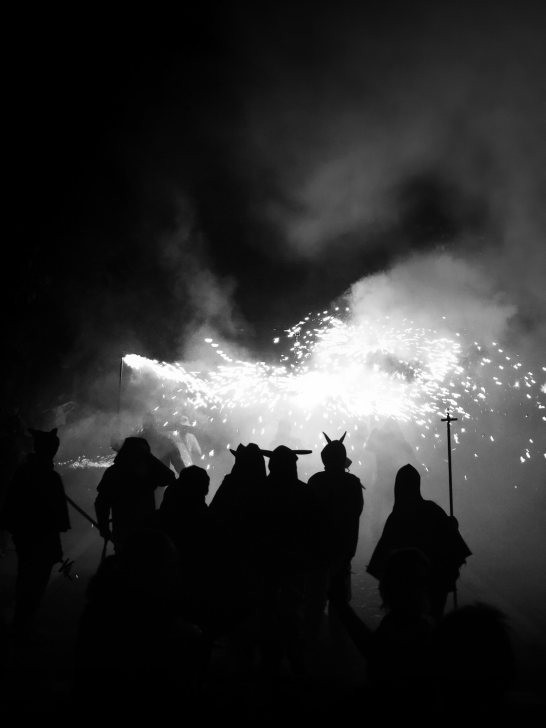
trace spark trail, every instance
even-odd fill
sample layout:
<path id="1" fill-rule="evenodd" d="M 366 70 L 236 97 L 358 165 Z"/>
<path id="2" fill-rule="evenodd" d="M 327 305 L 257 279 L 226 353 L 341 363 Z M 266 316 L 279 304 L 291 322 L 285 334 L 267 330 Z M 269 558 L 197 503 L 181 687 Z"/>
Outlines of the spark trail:
<path id="1" fill-rule="evenodd" d="M 282 436 L 318 450 L 322 445 L 321 431 L 351 431 L 353 443 L 363 445 L 372 426 L 389 419 L 398 422 L 411 437 L 415 451 L 422 453 L 422 465 L 428 470 L 426 453 L 436 446 L 440 437 L 437 419 L 448 409 L 461 420 L 455 436 L 455 448 L 472 433 L 475 459 L 480 457 L 478 450 L 485 445 L 492 446 L 498 441 L 497 426 L 484 433 L 493 417 L 509 417 L 517 408 L 527 422 L 531 436 L 546 423 L 543 385 L 516 355 L 505 351 L 498 342 L 466 341 L 465 331 L 446 334 L 446 316 L 438 330 L 415 325 L 412 320 L 391 318 L 351 321 L 350 310 L 336 306 L 330 310 L 308 315 L 273 341 L 279 349 L 278 363 L 237 359 L 211 338 L 204 339 L 211 349 L 212 364 L 194 371 L 182 363 L 165 363 L 132 354 L 123 358 L 131 373 L 131 384 L 147 388 L 161 424 L 176 435 L 182 415 L 203 429 L 212 428 L 219 434 L 212 448 L 201 456 L 209 468 L 218 452 L 239 441 L 254 440 L 269 446 L 280 437 L 279 423 L 287 423 Z M 536 456 L 546 457 L 537 450 L 537 438 L 530 436 L 522 440 L 519 457 L 522 464 Z"/>

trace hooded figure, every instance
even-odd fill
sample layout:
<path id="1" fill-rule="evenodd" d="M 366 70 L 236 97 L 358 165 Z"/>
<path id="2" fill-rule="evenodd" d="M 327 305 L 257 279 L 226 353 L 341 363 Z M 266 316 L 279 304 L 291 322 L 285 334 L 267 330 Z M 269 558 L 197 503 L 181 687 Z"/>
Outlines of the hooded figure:
<path id="1" fill-rule="evenodd" d="M 165 487 L 175 481 L 175 473 L 151 454 L 149 445 L 143 438 L 129 437 L 124 442 L 114 460 L 114 464 L 106 470 L 97 488 L 98 494 L 94 504 L 101 535 L 105 538 L 112 538 L 117 550 L 125 542 L 130 533 L 144 526 L 153 518 L 155 511 L 154 490 L 159 487 Z M 112 534 L 109 525 L 110 514 L 112 518 Z"/>
<path id="2" fill-rule="evenodd" d="M 206 470 L 200 467 L 192 465 L 182 471 L 178 479 L 167 488 L 159 511 L 162 523 L 171 539 L 181 550 L 180 545 L 187 542 L 191 533 L 197 535 L 206 529 L 205 523 L 207 519 L 208 507 L 205 500 L 209 489 L 210 478 Z M 189 538 L 189 546 L 195 546 L 193 538 Z"/>
<path id="3" fill-rule="evenodd" d="M 56 428 L 48 432 L 29 429 L 33 439 L 34 450 L 16 470 L 2 510 L 0 525 L 11 533 L 18 557 L 18 569 L 16 591 L 15 627 L 24 629 L 32 618 L 46 589 L 53 564 L 63 560 L 60 533 L 69 530 L 70 526 L 64 488 L 60 475 L 54 471 L 53 459 L 60 444 Z"/>
<path id="4" fill-rule="evenodd" d="M 462 565 L 471 552 L 459 533 L 456 520 L 445 513 L 442 508 L 432 501 L 424 500 L 420 492 L 420 475 L 414 467 L 408 464 L 398 470 L 395 483 L 395 501 L 393 509 L 385 524 L 382 535 L 373 552 L 367 571 L 378 579 L 382 578 L 385 562 L 389 555 L 394 551 L 401 548 L 417 548 L 429 559 L 431 567 L 431 612 L 437 619 L 442 615 L 448 592 L 453 591 Z"/>
<path id="5" fill-rule="evenodd" d="M 266 476 L 265 462 L 261 449 L 254 443 L 250 443 L 246 446 L 239 444 L 236 450 L 229 450 L 234 455 L 235 461 L 231 473 L 225 476 L 211 503 L 211 510 L 215 518 L 232 528 L 238 529 L 251 517 L 256 505 L 263 492 Z"/>
<path id="6" fill-rule="evenodd" d="M 209 488 L 210 479 L 206 469 L 193 465 L 182 470 L 178 479 L 166 489 L 157 517 L 158 526 L 169 538 L 175 546 L 178 553 L 180 570 L 185 588 L 186 599 L 192 610 L 199 610 L 207 587 L 207 581 L 211 576 L 209 567 L 214 556 L 215 533 L 211 523 L 209 509 L 205 501 Z"/>

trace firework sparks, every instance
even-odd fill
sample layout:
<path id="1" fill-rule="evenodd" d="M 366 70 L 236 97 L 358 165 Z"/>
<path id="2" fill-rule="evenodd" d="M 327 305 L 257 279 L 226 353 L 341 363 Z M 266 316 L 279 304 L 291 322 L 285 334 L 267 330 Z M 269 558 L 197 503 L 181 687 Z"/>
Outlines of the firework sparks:
<path id="1" fill-rule="evenodd" d="M 232 432 L 242 436 L 242 421 L 254 418 L 255 424 L 247 434 L 260 439 L 273 437 L 262 421 L 260 413 L 266 414 L 269 421 L 290 420 L 292 428 L 316 450 L 320 447 L 322 428 L 353 428 L 356 434 L 360 422 L 377 422 L 389 418 L 412 425 L 419 437 L 438 445 L 438 438 L 432 437 L 437 417 L 448 409 L 469 426 L 475 436 L 480 420 L 503 413 L 497 403 L 515 398 L 525 409 L 527 418 L 538 409 L 545 409 L 539 394 L 544 391 L 532 371 L 526 371 L 518 356 L 505 351 L 497 342 L 465 342 L 463 334 L 444 335 L 434 329 L 416 326 L 410 319 L 394 320 L 387 316 L 380 320 L 351 322 L 349 309 L 336 307 L 329 311 L 307 316 L 272 341 L 280 351 L 278 363 L 246 361 L 229 356 L 213 338 L 205 339 L 216 362 L 206 369 L 191 371 L 182 363 L 165 363 L 132 354 L 123 358 L 136 379 L 150 379 L 159 384 L 159 404 L 156 408 L 164 416 L 165 428 L 175 429 L 178 412 L 190 412 L 206 424 L 230 423 Z M 533 442 L 522 446 L 520 460 L 522 464 L 531 459 Z M 494 448 L 498 439 L 492 433 L 483 433 L 481 438 Z M 455 446 L 459 446 L 467 431 L 463 425 L 455 436 Z"/>

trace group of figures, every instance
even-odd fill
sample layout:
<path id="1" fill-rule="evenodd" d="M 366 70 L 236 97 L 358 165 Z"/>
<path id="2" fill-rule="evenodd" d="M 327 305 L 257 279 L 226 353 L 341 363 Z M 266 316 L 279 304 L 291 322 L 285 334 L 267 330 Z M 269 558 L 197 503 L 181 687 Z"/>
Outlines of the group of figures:
<path id="1" fill-rule="evenodd" d="M 214 644 L 234 639 L 256 669 L 273 678 L 286 669 L 296 676 L 306 675 L 315 647 L 332 624 L 341 624 L 368 662 L 375 695 L 382 699 L 394 689 L 411 701 L 421 693 L 417 683 L 436 669 L 437 634 L 451 647 L 450 669 L 474 618 L 498 634 L 494 643 L 509 666 L 510 652 L 500 619 L 485 608 L 462 616 L 462 635 L 456 612 L 443 618 L 447 595 L 455 589 L 459 571 L 471 553 L 460 534 L 457 522 L 436 504 L 421 497 L 419 472 L 409 463 L 398 470 L 394 487 L 394 505 L 368 563 L 368 572 L 378 580 L 386 616 L 374 632 L 351 609 L 351 563 L 357 549 L 364 499 L 362 482 L 350 472 L 344 437 L 328 440 L 321 453 L 324 468 L 305 483 L 298 478 L 298 458 L 311 452 L 282 445 L 266 451 L 253 442 L 233 449 L 234 465 L 208 505 L 209 477 L 205 469 L 173 459 L 167 443 L 142 436 L 126 438 L 99 483 L 95 502 L 96 518 L 101 536 L 113 544 L 114 554 L 104 557 L 89 585 L 77 643 L 75 694 L 100 696 L 104 705 L 127 706 L 140 691 L 169 693 L 165 686 L 195 690 L 205 676 Z M 0 526 L 11 534 L 19 558 L 13 631 L 22 636 L 28 631 L 47 586 L 53 565 L 63 559 L 60 534 L 70 528 L 64 489 L 53 462 L 60 442 L 55 428 L 49 432 L 31 431 L 35 451 L 18 467 L 1 509 Z M 503 687 L 508 666 L 493 687 Z M 166 489 L 158 509 L 156 491 Z"/>

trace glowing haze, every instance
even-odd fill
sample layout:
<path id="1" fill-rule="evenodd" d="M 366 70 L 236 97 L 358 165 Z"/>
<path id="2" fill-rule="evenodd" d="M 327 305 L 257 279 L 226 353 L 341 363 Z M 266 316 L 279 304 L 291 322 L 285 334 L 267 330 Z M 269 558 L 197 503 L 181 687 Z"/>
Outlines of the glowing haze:
<path id="1" fill-rule="evenodd" d="M 441 417 L 448 410 L 459 419 L 454 446 L 466 446 L 456 459 L 458 468 L 471 469 L 472 460 L 486 456 L 497 441 L 499 425 L 517 408 L 525 410 L 525 428 L 518 424 L 517 452 L 507 456 L 506 474 L 535 457 L 546 458 L 539 445 L 546 421 L 543 388 L 546 377 L 544 366 L 535 371 L 513 351 L 503 348 L 501 336 L 514 308 L 495 299 L 477 270 L 448 256 L 427 256 L 401 266 L 389 273 L 362 280 L 344 297 L 320 313 L 310 313 L 274 340 L 279 355 L 275 361 L 255 361 L 230 347 L 229 343 L 211 335 L 205 337 L 200 361 L 159 362 L 136 354 L 125 355 L 124 402 L 139 402 L 140 411 L 154 410 L 159 424 L 183 445 L 184 433 L 191 427 L 203 445 L 197 458 L 212 472 L 214 488 L 231 465 L 229 448 L 252 440 L 267 448 L 283 443 L 315 449 L 315 456 L 301 461 L 302 475 L 308 475 L 320 465 L 317 456 L 323 443 L 322 431 L 335 435 L 349 429 L 348 445 L 355 473 L 373 481 L 370 460 L 375 456 L 367 444 L 373 431 L 395 421 L 401 437 L 413 451 L 415 464 L 426 471 L 444 466 L 445 444 Z M 416 284 L 416 269 L 435 269 L 428 286 Z"/>

